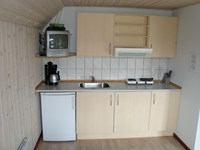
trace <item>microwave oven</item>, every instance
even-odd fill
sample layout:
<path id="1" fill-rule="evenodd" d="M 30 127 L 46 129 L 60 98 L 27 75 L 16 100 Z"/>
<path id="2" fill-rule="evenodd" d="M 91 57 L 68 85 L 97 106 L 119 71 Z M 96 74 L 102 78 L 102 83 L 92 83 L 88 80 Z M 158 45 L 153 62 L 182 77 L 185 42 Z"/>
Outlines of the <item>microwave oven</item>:
<path id="1" fill-rule="evenodd" d="M 67 56 L 69 55 L 70 41 L 70 32 L 68 31 L 46 31 L 46 56 Z"/>

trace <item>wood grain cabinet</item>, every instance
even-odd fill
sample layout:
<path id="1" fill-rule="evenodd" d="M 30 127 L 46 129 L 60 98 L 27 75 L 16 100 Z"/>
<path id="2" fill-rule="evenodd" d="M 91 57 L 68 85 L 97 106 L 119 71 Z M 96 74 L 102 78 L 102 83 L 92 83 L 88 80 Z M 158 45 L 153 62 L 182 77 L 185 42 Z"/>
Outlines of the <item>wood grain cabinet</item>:
<path id="1" fill-rule="evenodd" d="M 149 47 L 152 47 L 153 49 L 152 57 L 175 57 L 176 53 L 177 34 L 177 27 L 178 25 L 177 20 L 178 22 L 177 17 L 156 16 L 155 16 L 149 16 Z"/>
<path id="2" fill-rule="evenodd" d="M 112 56 L 113 54 L 113 34 L 114 14 L 93 13 L 78 13 L 77 20 L 77 56 Z"/>
<path id="3" fill-rule="evenodd" d="M 149 130 L 152 131 L 166 131 L 175 130 L 176 128 L 179 104 L 180 95 L 180 91 L 159 91 L 157 92 L 152 92 L 151 110 L 150 115 L 150 119 Z"/>
<path id="4" fill-rule="evenodd" d="M 77 56 L 114 56 L 114 47 L 123 47 L 128 48 L 132 47 L 137 48 L 153 48 L 152 57 L 175 57 L 176 53 L 177 33 L 177 27 L 178 21 L 177 17 L 157 16 L 148 16 L 132 14 L 120 14 L 98 13 L 78 13 L 77 18 Z"/>
<path id="5" fill-rule="evenodd" d="M 77 129 L 78 135 L 85 136 L 83 135 L 92 136 L 102 134 L 112 134 L 113 130 L 113 119 L 114 103 L 113 101 L 114 93 L 110 92 L 77 92 Z"/>
<path id="6" fill-rule="evenodd" d="M 116 136 L 112 134 L 127 134 L 132 135 L 136 132 L 148 132 L 149 114 L 150 108 L 151 92 L 119 92 L 115 93 L 105 92 L 77 92 L 77 129 L 79 138 L 105 138 L 113 136 Z"/>
<path id="7" fill-rule="evenodd" d="M 147 132 L 148 130 L 149 118 L 150 106 L 151 96 L 151 92 L 118 92 L 116 93 L 115 104 L 115 111 L 114 128 L 114 132 L 117 133 L 129 134 L 132 133 L 132 134 L 140 132 Z"/>
<path id="8" fill-rule="evenodd" d="M 176 127 L 177 118 L 178 112 L 180 91 L 150 91 L 146 92 L 143 91 L 139 92 L 77 92 L 77 129 L 78 139 L 88 139 L 111 138 L 120 138 L 137 137 L 160 136 L 172 135 Z"/>

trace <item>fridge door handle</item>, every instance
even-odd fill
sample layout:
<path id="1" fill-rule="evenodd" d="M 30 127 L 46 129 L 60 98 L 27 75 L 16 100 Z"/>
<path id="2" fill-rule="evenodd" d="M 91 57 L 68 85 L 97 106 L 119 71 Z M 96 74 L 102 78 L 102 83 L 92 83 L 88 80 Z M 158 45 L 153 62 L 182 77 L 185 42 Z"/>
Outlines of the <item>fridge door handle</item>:
<path id="1" fill-rule="evenodd" d="M 75 98 L 73 95 L 71 102 L 72 102 L 72 108 L 74 111 L 75 107 L 75 100 L 74 102 Z"/>

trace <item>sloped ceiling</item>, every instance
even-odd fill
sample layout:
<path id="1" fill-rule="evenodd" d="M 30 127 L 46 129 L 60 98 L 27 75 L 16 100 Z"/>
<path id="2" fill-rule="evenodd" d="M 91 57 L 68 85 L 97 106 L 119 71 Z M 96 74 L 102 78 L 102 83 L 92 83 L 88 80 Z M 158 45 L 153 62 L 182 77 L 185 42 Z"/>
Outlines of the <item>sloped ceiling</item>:
<path id="1" fill-rule="evenodd" d="M 32 26 L 40 28 L 42 27 L 61 10 L 64 6 L 62 1 L 60 0 L 0 0 L 0 20 L 10 21 L 16 23 Z"/>
<path id="2" fill-rule="evenodd" d="M 45 25 L 64 7 L 74 6 L 101 7 L 117 7 L 138 8 L 142 8 L 163 9 L 171 10 L 175 9 L 180 8 L 198 3 L 200 3 L 200 0 L 0 0 L 0 20 L 4 20 L 35 27 L 41 28 Z"/>
<path id="3" fill-rule="evenodd" d="M 65 6 L 85 6 L 110 7 L 120 7 L 137 8 L 145 8 L 160 9 L 164 9 L 171 10 L 187 6 L 192 5 L 198 3 L 200 3 L 200 0 L 62 0 Z"/>

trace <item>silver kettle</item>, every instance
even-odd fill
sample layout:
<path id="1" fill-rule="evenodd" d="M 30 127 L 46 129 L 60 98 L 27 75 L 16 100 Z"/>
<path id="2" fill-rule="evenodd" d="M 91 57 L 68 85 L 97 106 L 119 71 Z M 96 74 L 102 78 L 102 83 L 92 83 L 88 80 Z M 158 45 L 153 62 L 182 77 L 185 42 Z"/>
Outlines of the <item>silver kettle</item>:
<path id="1" fill-rule="evenodd" d="M 54 74 L 50 74 L 49 79 L 50 85 L 57 85 L 59 80 L 60 80 L 59 70 L 58 72 Z"/>

